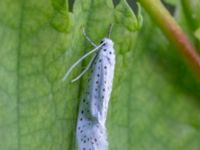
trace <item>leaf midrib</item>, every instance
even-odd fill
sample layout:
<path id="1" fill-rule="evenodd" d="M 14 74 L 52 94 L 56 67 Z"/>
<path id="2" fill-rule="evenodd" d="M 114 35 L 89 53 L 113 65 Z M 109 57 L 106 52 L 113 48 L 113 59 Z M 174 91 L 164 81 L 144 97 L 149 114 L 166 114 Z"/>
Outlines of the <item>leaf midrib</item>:
<path id="1" fill-rule="evenodd" d="M 22 34 L 23 28 L 24 12 L 25 4 L 25 0 L 20 0 L 21 4 L 20 2 L 20 11 L 19 28 L 19 34 L 18 38 L 19 36 L 17 51 L 17 64 L 16 68 L 17 74 L 17 80 L 16 84 L 17 83 L 16 87 L 17 93 L 16 92 L 17 96 L 17 111 L 16 109 L 17 113 L 17 149 L 20 149 L 21 147 L 21 141 L 20 132 L 21 134 L 20 125 L 20 60 L 22 44 Z"/>

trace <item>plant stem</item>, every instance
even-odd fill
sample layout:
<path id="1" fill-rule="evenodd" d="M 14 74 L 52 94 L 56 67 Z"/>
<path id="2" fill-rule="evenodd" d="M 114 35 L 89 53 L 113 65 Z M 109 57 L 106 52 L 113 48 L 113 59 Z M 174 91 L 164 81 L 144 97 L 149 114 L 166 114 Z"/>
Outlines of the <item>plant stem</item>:
<path id="1" fill-rule="evenodd" d="M 200 57 L 195 48 L 189 40 L 186 34 L 182 31 L 181 27 L 177 24 L 175 20 L 170 14 L 168 11 L 163 5 L 160 0 L 138 0 L 140 3 L 145 9 L 161 29 L 169 40 L 175 45 L 184 57 L 186 61 L 190 67 L 198 76 L 200 80 Z"/>

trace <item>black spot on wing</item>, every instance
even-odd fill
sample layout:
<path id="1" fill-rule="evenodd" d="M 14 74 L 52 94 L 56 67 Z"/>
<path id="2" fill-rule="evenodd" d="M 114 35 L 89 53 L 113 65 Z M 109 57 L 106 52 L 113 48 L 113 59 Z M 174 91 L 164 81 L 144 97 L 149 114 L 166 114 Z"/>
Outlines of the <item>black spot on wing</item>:
<path id="1" fill-rule="evenodd" d="M 103 40 L 101 40 L 100 43 L 101 44 L 105 41 Z"/>

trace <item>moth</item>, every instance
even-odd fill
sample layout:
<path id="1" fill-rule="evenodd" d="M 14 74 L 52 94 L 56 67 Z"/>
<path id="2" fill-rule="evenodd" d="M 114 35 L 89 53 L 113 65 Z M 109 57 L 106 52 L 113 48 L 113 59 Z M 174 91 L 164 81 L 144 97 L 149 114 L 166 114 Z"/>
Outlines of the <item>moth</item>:
<path id="1" fill-rule="evenodd" d="M 93 53 L 94 53 L 92 58 L 86 68 L 86 69 L 81 72 L 81 74 L 71 81 L 74 82 L 78 80 L 87 70 L 91 68 L 91 75 L 88 80 L 88 84 L 89 84 L 88 88 L 84 94 L 80 104 L 78 118 L 77 122 L 76 137 L 77 142 L 78 150 L 108 150 L 107 134 L 105 125 L 108 108 L 109 101 L 111 94 L 114 75 L 115 61 L 115 51 L 113 47 L 114 45 L 113 41 L 109 38 L 103 38 L 99 45 L 94 44 L 88 37 L 85 32 L 83 32 L 86 37 L 89 41 L 95 48 L 83 56 L 69 68 L 63 79 L 65 80 L 74 67 L 77 65 L 88 56 Z M 109 34 L 110 36 L 110 31 Z"/>

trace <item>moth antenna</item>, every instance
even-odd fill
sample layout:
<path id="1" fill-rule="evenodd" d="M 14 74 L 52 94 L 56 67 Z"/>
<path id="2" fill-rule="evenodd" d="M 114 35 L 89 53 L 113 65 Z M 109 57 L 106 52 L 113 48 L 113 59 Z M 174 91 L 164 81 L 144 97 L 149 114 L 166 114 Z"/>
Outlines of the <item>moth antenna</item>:
<path id="1" fill-rule="evenodd" d="M 110 24 L 109 28 L 108 37 L 110 38 L 112 30 L 113 24 Z"/>
<path id="2" fill-rule="evenodd" d="M 101 44 L 93 49 L 93 50 L 90 51 L 84 55 L 72 65 L 66 73 L 63 78 L 63 81 L 66 80 L 66 79 L 72 70 L 82 61 L 88 56 L 98 50 L 103 44 L 104 43 Z"/>
<path id="3" fill-rule="evenodd" d="M 85 69 L 75 78 L 71 81 L 72 83 L 76 81 L 82 77 L 88 70 L 92 65 L 97 55 L 98 54 L 94 54 L 94 55 Z"/>
<path id="4" fill-rule="evenodd" d="M 93 47 L 97 47 L 97 46 L 89 37 L 86 33 L 84 27 L 82 27 L 82 30 L 83 34 L 85 37 L 89 42 L 90 44 L 91 42 L 91 45 L 95 46 Z"/>

